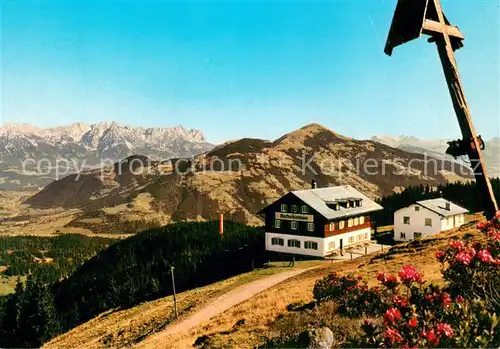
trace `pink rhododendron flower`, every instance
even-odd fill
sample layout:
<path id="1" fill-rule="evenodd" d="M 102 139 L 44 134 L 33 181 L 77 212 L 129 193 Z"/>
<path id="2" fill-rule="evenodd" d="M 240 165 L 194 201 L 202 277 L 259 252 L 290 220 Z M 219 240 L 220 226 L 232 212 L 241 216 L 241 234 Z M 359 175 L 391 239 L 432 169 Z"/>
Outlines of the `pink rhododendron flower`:
<path id="1" fill-rule="evenodd" d="M 458 240 L 453 240 L 449 242 L 449 246 L 454 249 L 459 250 L 460 250 L 464 247 L 464 243 L 462 241 Z"/>
<path id="2" fill-rule="evenodd" d="M 459 303 L 463 303 L 465 300 L 463 296 L 459 295 L 455 297 L 455 302 Z"/>
<path id="3" fill-rule="evenodd" d="M 388 327 L 384 333 L 386 338 L 389 339 L 389 343 L 392 345 L 395 343 L 399 343 L 403 341 L 403 337 L 401 335 L 398 330 L 390 327 Z"/>
<path id="4" fill-rule="evenodd" d="M 437 251 L 436 253 L 436 257 L 439 262 L 443 262 L 446 254 L 442 251 Z"/>
<path id="5" fill-rule="evenodd" d="M 478 222 L 476 226 L 477 229 L 482 230 L 488 226 L 488 223 L 486 222 L 481 221 L 483 222 Z"/>
<path id="6" fill-rule="evenodd" d="M 406 349 L 416 349 L 419 347 L 415 345 L 415 346 L 410 347 L 408 343 L 405 343 L 401 345 L 401 348 Z"/>
<path id="7" fill-rule="evenodd" d="M 493 263 L 494 261 L 494 259 L 491 254 L 488 250 L 482 249 L 484 250 L 479 251 L 477 255 L 477 259 L 478 258 L 485 263 Z"/>
<path id="8" fill-rule="evenodd" d="M 429 344 L 436 346 L 439 344 L 439 339 L 436 333 L 433 329 L 428 331 L 424 329 L 422 331 L 422 337 L 426 338 Z"/>
<path id="9" fill-rule="evenodd" d="M 437 327 L 437 331 L 439 335 L 443 335 L 449 338 L 451 338 L 453 335 L 454 331 L 452 327 L 449 324 L 445 323 L 439 323 Z"/>
<path id="10" fill-rule="evenodd" d="M 500 231 L 496 229 L 493 229 L 489 231 L 489 234 L 491 238 L 497 241 L 500 241 Z"/>
<path id="11" fill-rule="evenodd" d="M 460 252 L 455 256 L 455 259 L 456 261 L 466 265 L 469 265 L 472 259 L 472 256 L 466 252 L 462 252 L 464 251 Z"/>
<path id="12" fill-rule="evenodd" d="M 467 253 L 473 257 L 476 255 L 476 251 L 473 247 L 469 246 L 468 246 L 466 247 L 465 247 L 463 251 Z"/>
<path id="13" fill-rule="evenodd" d="M 408 325 L 409 327 L 413 328 L 417 327 L 418 323 L 416 317 L 413 317 L 409 320 Z"/>
<path id="14" fill-rule="evenodd" d="M 396 287 L 398 283 L 396 278 L 394 275 L 384 272 L 381 272 L 377 273 L 377 280 L 378 280 L 385 286 L 390 289 L 392 289 Z"/>
<path id="15" fill-rule="evenodd" d="M 452 300 L 450 294 L 443 292 L 441 299 L 443 306 L 447 308 L 448 307 L 452 304 Z"/>
<path id="16" fill-rule="evenodd" d="M 396 296 L 398 295 L 394 296 L 394 301 L 393 299 L 394 304 L 398 305 L 402 307 L 407 307 L 409 304 L 407 299 L 399 297 L 400 296 Z"/>
<path id="17" fill-rule="evenodd" d="M 409 285 L 414 282 L 419 283 L 423 282 L 422 281 L 422 275 L 413 267 L 408 265 L 404 265 L 398 275 L 403 283 Z"/>
<path id="18" fill-rule="evenodd" d="M 396 308 L 391 308 L 387 310 L 384 315 L 385 319 L 390 323 L 394 323 L 398 321 L 401 317 L 402 316 L 400 311 Z"/>

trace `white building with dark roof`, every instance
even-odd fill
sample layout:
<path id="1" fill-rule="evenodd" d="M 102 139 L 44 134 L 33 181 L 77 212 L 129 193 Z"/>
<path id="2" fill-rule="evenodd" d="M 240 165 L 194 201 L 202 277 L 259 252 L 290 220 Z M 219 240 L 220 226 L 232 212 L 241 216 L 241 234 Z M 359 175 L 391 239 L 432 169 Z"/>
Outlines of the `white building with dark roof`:
<path id="1" fill-rule="evenodd" d="M 370 214 L 383 208 L 350 185 L 332 187 L 294 191 L 290 192 L 263 209 L 258 214 L 265 217 L 266 241 L 266 250 L 276 252 L 321 257 L 325 257 L 351 247 L 363 246 L 371 241 L 371 223 Z"/>
<path id="2" fill-rule="evenodd" d="M 465 223 L 465 215 L 469 211 L 443 198 L 438 198 L 429 200 L 419 201 L 407 207 L 397 210 L 394 214 L 394 240 L 399 241 L 408 241 L 429 236 L 437 233 L 459 227 Z"/>

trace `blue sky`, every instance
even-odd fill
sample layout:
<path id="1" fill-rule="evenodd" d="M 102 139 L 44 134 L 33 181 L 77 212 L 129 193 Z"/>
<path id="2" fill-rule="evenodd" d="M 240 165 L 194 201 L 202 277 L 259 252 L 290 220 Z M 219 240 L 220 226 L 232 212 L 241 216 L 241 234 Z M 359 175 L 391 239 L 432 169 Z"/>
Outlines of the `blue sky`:
<path id="1" fill-rule="evenodd" d="M 200 1 L 181 2 L 121 1 L 2 1 L 2 122 L 26 122 L 41 126 L 60 125 L 78 121 L 91 122 L 114 120 L 131 125 L 154 126 L 182 125 L 201 129 L 210 141 L 216 142 L 243 137 L 274 138 L 311 122 L 318 122 L 342 134 L 358 138 L 368 138 L 374 135 L 412 135 L 424 138 L 460 138 L 460 132 L 456 121 L 435 47 L 423 38 L 396 49 L 392 57 L 385 56 L 383 49 L 396 1 L 368 0 L 362 1 L 294 2 L 234 2 L 215 3 Z M 500 135 L 499 76 L 500 9 L 498 1 L 441 1 L 447 16 L 466 36 L 465 47 L 456 54 L 477 132 L 488 138 Z"/>

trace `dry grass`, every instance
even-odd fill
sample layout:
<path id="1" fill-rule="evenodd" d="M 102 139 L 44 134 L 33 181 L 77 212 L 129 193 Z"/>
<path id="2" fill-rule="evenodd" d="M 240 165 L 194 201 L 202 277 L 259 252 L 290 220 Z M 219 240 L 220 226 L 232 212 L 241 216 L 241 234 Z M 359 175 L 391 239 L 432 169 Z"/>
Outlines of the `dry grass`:
<path id="1" fill-rule="evenodd" d="M 376 231 L 377 233 L 390 232 L 393 230 L 394 226 L 392 225 L 386 225 L 388 226 L 383 226 L 377 227 Z"/>
<path id="2" fill-rule="evenodd" d="M 418 268 L 429 282 L 442 283 L 443 281 L 440 271 L 440 265 L 435 260 L 435 252 L 446 245 L 451 237 L 468 233 L 477 234 L 477 232 L 468 225 L 459 230 L 439 234 L 432 238 L 398 246 L 388 251 L 380 252 L 376 255 L 365 256 L 356 260 L 329 264 L 297 276 L 263 292 L 245 302 L 241 303 L 206 323 L 181 334 L 165 338 L 153 336 L 136 346 L 140 348 L 190 348 L 198 337 L 205 336 L 210 337 L 210 348 L 252 348 L 264 344 L 267 340 L 275 335 L 273 331 L 273 324 L 276 318 L 288 313 L 287 307 L 293 303 L 307 303 L 312 301 L 312 290 L 316 281 L 331 272 L 336 271 L 347 273 L 363 274 L 370 285 L 376 284 L 376 273 L 380 271 L 386 271 L 397 274 L 401 267 L 407 263 Z M 235 329 L 235 323 L 245 321 Z"/>
<path id="3" fill-rule="evenodd" d="M 14 292 L 16 284 L 17 284 L 18 276 L 9 276 L 1 275 L 0 273 L 0 296 L 2 295 L 6 295 Z M 20 280 L 24 280 L 26 276 L 22 276 Z"/>
<path id="4" fill-rule="evenodd" d="M 211 320 L 210 322 L 197 327 L 185 333 L 157 340 L 151 338 L 138 344 L 138 348 L 190 348 L 197 337 L 205 335 L 218 335 L 220 342 L 212 344 L 224 347 L 252 348 L 259 344 L 262 344 L 265 339 L 263 335 L 268 333 L 269 327 L 273 319 L 279 315 L 287 312 L 287 306 L 292 303 L 312 301 L 312 289 L 315 281 L 333 270 L 337 270 L 342 266 L 355 270 L 360 260 L 347 262 L 326 264 L 320 268 L 305 272 L 261 293 L 247 301 L 243 302 Z M 239 327 L 237 332 L 232 331 L 233 326 L 241 319 L 245 319 L 245 324 Z"/>
<path id="5" fill-rule="evenodd" d="M 174 321 L 173 312 L 173 297 L 169 296 L 158 300 L 143 303 L 131 309 L 115 310 L 104 313 L 93 319 L 54 339 L 45 345 L 44 348 L 87 348 L 120 347 L 132 345 L 141 341 L 146 337 L 161 330 L 167 325 Z M 233 277 L 207 286 L 184 292 L 177 295 L 178 310 L 181 319 L 199 308 L 208 301 L 225 293 L 243 284 L 251 282 L 270 275 L 290 270 L 290 268 L 278 267 L 260 269 Z M 324 262 L 318 261 L 296 262 L 296 268 L 305 268 Z"/>

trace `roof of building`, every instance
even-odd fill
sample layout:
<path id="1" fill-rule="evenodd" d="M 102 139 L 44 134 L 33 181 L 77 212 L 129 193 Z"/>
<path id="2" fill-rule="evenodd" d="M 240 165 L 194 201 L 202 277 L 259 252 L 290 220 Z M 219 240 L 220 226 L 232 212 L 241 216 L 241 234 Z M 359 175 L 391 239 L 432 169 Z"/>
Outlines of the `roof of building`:
<path id="1" fill-rule="evenodd" d="M 384 209 L 382 207 L 370 199 L 354 188 L 348 185 L 341 186 L 294 191 L 291 193 L 296 196 L 305 203 L 329 220 L 363 214 Z M 355 207 L 345 208 L 340 206 L 337 211 L 327 206 L 327 203 L 341 200 L 343 199 L 357 200 L 362 199 L 362 205 L 359 207 Z"/>
<path id="2" fill-rule="evenodd" d="M 446 217 L 470 212 L 468 210 L 457 205 L 450 201 L 443 198 L 434 199 L 419 201 L 416 202 L 417 204 L 430 210 L 444 217 Z M 449 210 L 445 207 L 448 202 L 450 205 Z"/>

